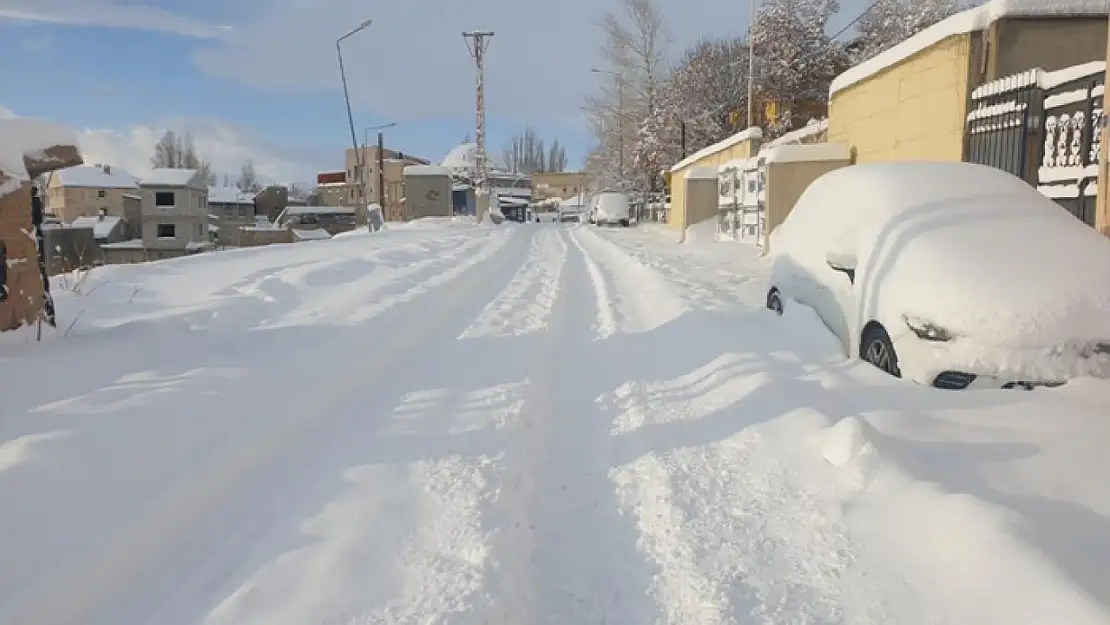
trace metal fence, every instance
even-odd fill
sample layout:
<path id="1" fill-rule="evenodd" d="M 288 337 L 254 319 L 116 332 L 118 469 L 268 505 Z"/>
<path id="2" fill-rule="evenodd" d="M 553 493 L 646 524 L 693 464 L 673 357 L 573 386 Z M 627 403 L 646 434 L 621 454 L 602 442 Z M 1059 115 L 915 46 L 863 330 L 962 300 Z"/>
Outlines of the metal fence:
<path id="1" fill-rule="evenodd" d="M 965 160 L 998 168 L 1020 177 L 1090 226 L 1095 226 L 1095 202 L 1098 178 L 1099 142 L 1103 113 L 1104 69 L 1095 66 L 1083 65 L 1052 72 L 1034 69 L 984 84 L 973 91 L 971 110 L 967 117 L 967 148 Z"/>

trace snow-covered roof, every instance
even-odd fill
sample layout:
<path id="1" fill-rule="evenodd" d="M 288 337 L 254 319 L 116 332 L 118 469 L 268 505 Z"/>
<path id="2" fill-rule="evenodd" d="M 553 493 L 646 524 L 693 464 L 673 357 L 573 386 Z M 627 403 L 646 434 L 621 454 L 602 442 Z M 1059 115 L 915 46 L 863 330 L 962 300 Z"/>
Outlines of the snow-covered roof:
<path id="1" fill-rule="evenodd" d="M 139 182 L 140 186 L 187 186 L 194 178 L 198 172 L 192 169 L 181 169 L 157 168 L 141 178 Z"/>
<path id="2" fill-rule="evenodd" d="M 69 187 L 111 189 L 138 189 L 137 179 L 125 170 L 109 166 L 106 172 L 104 167 L 96 165 L 83 165 L 59 170 L 54 175 L 58 177 L 58 185 Z"/>
<path id="3" fill-rule="evenodd" d="M 209 204 L 252 204 L 256 194 L 242 191 L 236 187 L 228 187 L 208 186 L 208 198 Z"/>
<path id="4" fill-rule="evenodd" d="M 671 173 L 677 172 L 701 159 L 736 145 L 745 141 L 762 138 L 762 130 L 757 127 L 750 127 L 735 134 L 719 142 L 704 148 L 698 151 L 677 163 L 670 169 Z"/>
<path id="5" fill-rule="evenodd" d="M 6 174 L 7 180 L 0 176 L 0 197 L 18 189 L 30 177 L 24 158 L 39 159 L 46 157 L 45 150 L 57 146 L 78 146 L 75 134 L 67 128 L 43 120 L 24 118 L 6 118 L 0 118 L 0 173 Z"/>
<path id="6" fill-rule="evenodd" d="M 830 86 L 830 96 L 906 59 L 950 37 L 983 30 L 999 19 L 1013 17 L 1070 17 L 1106 15 L 1110 6 L 1110 0 L 991 0 L 984 5 L 955 14 L 927 28 L 887 50 L 837 76 Z"/>
<path id="7" fill-rule="evenodd" d="M 83 228 L 93 228 L 94 238 L 99 239 L 108 238 L 116 227 L 121 222 L 121 218 L 117 216 L 87 216 L 75 218 L 70 225 L 74 227 Z"/>
<path id="8" fill-rule="evenodd" d="M 451 176 L 451 169 L 444 166 L 420 165 L 411 165 L 404 168 L 403 172 L 405 176 Z"/>

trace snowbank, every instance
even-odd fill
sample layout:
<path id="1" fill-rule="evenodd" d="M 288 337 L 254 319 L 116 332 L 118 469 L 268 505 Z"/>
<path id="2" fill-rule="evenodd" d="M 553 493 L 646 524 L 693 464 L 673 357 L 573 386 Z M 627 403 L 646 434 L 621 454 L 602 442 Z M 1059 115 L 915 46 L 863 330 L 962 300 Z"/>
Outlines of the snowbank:
<path id="1" fill-rule="evenodd" d="M 684 243 L 701 244 L 718 241 L 717 222 L 716 218 L 711 218 L 687 227 L 684 239 Z"/>
<path id="2" fill-rule="evenodd" d="M 1110 5 L 1110 0 L 992 0 L 984 5 L 958 13 L 922 31 L 880 54 L 850 69 L 836 77 L 830 87 L 830 96 L 865 79 L 899 63 L 947 38 L 982 30 L 989 27 L 995 21 L 1006 18 L 1021 17 L 1105 16 Z"/>

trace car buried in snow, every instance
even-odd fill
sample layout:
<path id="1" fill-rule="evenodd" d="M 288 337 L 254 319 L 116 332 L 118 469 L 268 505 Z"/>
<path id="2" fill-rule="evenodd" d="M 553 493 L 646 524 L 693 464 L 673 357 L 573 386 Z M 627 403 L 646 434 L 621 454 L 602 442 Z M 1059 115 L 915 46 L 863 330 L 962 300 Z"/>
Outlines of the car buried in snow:
<path id="1" fill-rule="evenodd" d="M 1001 170 L 969 163 L 892 162 L 854 165 L 825 174 L 808 187 L 783 223 L 771 233 L 772 275 L 765 306 L 780 315 L 795 303 L 810 307 L 844 346 L 847 356 L 859 358 L 894 376 L 942 389 L 1055 387 L 1079 376 L 1110 378 L 1110 240 L 1015 176 Z"/>

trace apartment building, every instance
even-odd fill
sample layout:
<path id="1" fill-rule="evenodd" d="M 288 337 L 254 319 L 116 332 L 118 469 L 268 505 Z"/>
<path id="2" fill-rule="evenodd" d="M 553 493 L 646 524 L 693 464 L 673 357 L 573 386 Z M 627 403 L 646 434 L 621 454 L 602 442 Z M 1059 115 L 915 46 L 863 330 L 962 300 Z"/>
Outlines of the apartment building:
<path id="1" fill-rule="evenodd" d="M 76 166 L 56 171 L 48 177 L 46 192 L 46 211 L 52 214 L 62 223 L 69 224 L 79 217 L 97 217 L 102 214 L 126 219 L 137 215 L 130 216 L 125 213 L 125 196 L 137 194 L 139 188 L 135 177 L 120 168 L 100 164 Z"/>

